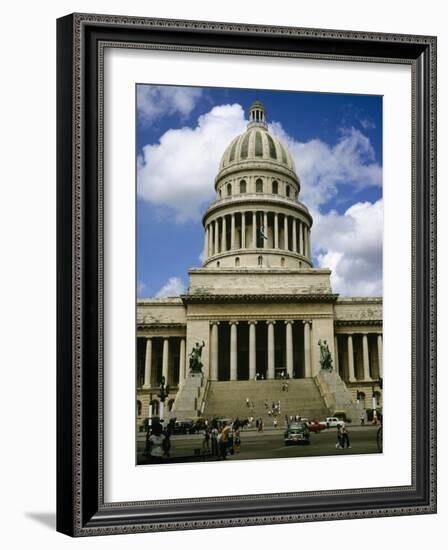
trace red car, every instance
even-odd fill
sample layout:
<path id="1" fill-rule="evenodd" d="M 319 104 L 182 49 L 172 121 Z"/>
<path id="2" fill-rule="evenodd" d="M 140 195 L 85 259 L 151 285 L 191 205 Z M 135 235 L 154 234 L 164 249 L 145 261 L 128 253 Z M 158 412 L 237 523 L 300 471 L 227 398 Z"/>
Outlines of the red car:
<path id="1" fill-rule="evenodd" d="M 326 429 L 326 425 L 317 421 L 318 420 L 308 420 L 307 423 L 309 430 L 314 433 L 318 433 L 323 430 Z"/>

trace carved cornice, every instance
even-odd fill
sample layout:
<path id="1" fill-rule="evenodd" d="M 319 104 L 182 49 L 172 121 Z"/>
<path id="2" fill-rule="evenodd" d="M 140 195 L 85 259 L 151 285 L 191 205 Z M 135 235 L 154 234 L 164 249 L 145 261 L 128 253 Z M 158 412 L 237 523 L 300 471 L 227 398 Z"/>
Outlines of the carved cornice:
<path id="1" fill-rule="evenodd" d="M 374 319 L 358 319 L 354 320 L 334 320 L 335 327 L 344 327 L 357 326 L 355 327 L 364 326 L 382 326 L 383 322 L 382 320 Z"/>
<path id="2" fill-rule="evenodd" d="M 311 303 L 321 302 L 328 303 L 335 303 L 339 294 L 246 294 L 238 295 L 224 294 L 226 295 L 218 294 L 214 295 L 210 294 L 199 294 L 195 295 L 190 294 L 181 296 L 185 304 L 210 303 Z"/>

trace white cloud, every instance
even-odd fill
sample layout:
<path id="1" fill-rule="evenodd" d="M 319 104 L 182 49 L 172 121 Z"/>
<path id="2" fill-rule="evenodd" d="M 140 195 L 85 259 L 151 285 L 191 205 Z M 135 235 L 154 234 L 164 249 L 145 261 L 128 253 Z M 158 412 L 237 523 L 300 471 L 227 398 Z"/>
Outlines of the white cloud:
<path id="1" fill-rule="evenodd" d="M 367 118 L 364 118 L 359 121 L 362 127 L 367 130 L 374 129 L 376 128 L 376 124 L 371 120 Z"/>
<path id="2" fill-rule="evenodd" d="M 365 202 L 353 204 L 342 216 L 333 210 L 325 215 L 316 214 L 312 234 L 312 241 L 314 253 L 318 263 L 318 267 L 326 267 L 332 269 L 332 282 L 333 290 L 345 296 L 382 296 L 382 255 L 383 233 L 383 203 L 382 199 L 375 203 Z"/>
<path id="3" fill-rule="evenodd" d="M 162 298 L 163 297 L 171 297 L 178 296 L 185 293 L 185 286 L 182 280 L 178 277 L 170 277 L 160 290 L 157 292 L 156 297 Z"/>
<path id="4" fill-rule="evenodd" d="M 194 108 L 197 102 L 203 96 L 203 89 L 199 88 L 168 86 L 140 85 L 137 88 L 137 105 L 139 121 L 144 124 L 150 124 L 162 116 L 178 114 L 182 117 L 188 116 Z"/>
<path id="5" fill-rule="evenodd" d="M 197 126 L 193 128 L 186 127 L 177 129 L 170 129 L 161 136 L 159 143 L 145 146 L 142 154 L 138 159 L 138 192 L 140 197 L 156 205 L 168 207 L 173 211 L 175 221 L 182 222 L 192 219 L 196 221 L 200 219 L 201 206 L 210 202 L 214 196 L 214 179 L 217 173 L 221 157 L 225 149 L 233 138 L 245 130 L 247 124 L 242 107 L 238 104 L 214 106 L 209 112 L 199 117 Z"/>
<path id="6" fill-rule="evenodd" d="M 356 191 L 372 186 L 380 187 L 382 183 L 382 169 L 375 159 L 375 153 L 369 138 L 355 128 L 346 129 L 342 130 L 340 140 L 332 147 L 318 139 L 313 139 L 305 143 L 298 142 L 287 134 L 280 123 L 275 122 L 270 125 L 270 131 L 286 144 L 295 161 L 298 174 L 301 181 L 301 191 L 300 198 L 311 210 L 318 210 L 319 206 L 326 203 L 338 193 L 337 186 L 346 185 L 353 187 Z"/>
<path id="7" fill-rule="evenodd" d="M 137 295 L 139 298 L 143 297 L 143 295 L 147 289 L 147 285 L 142 281 L 138 281 L 137 284 Z"/>

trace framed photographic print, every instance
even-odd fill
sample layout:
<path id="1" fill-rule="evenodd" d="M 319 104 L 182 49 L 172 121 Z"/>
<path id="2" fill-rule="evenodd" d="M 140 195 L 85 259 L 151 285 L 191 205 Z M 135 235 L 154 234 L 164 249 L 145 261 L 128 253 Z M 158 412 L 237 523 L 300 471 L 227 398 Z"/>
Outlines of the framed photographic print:
<path id="1" fill-rule="evenodd" d="M 78 14 L 58 19 L 58 531 L 79 536 L 436 512 L 435 363 L 436 38 L 431 37 Z"/>

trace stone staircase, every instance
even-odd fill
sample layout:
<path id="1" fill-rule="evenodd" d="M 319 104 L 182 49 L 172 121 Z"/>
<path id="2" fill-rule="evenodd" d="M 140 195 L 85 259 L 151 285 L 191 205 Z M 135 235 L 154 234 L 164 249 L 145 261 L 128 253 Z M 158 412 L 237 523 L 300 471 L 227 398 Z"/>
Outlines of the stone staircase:
<path id="1" fill-rule="evenodd" d="M 272 403 L 280 400 L 280 421 L 287 414 L 288 416 L 297 415 L 311 419 L 323 420 L 328 416 L 329 412 L 314 380 L 315 379 L 293 379 L 288 381 L 289 391 L 282 391 L 282 380 L 218 381 L 211 381 L 204 410 L 203 416 L 208 418 L 219 417 L 234 418 L 238 416 L 241 419 L 246 418 L 252 414 L 256 418 L 262 417 L 266 426 L 272 425 L 272 417 L 268 416 L 268 411 L 265 406 L 265 400 L 269 405 L 269 409 L 273 408 Z M 247 397 L 254 405 L 253 414 L 246 404 Z"/>

